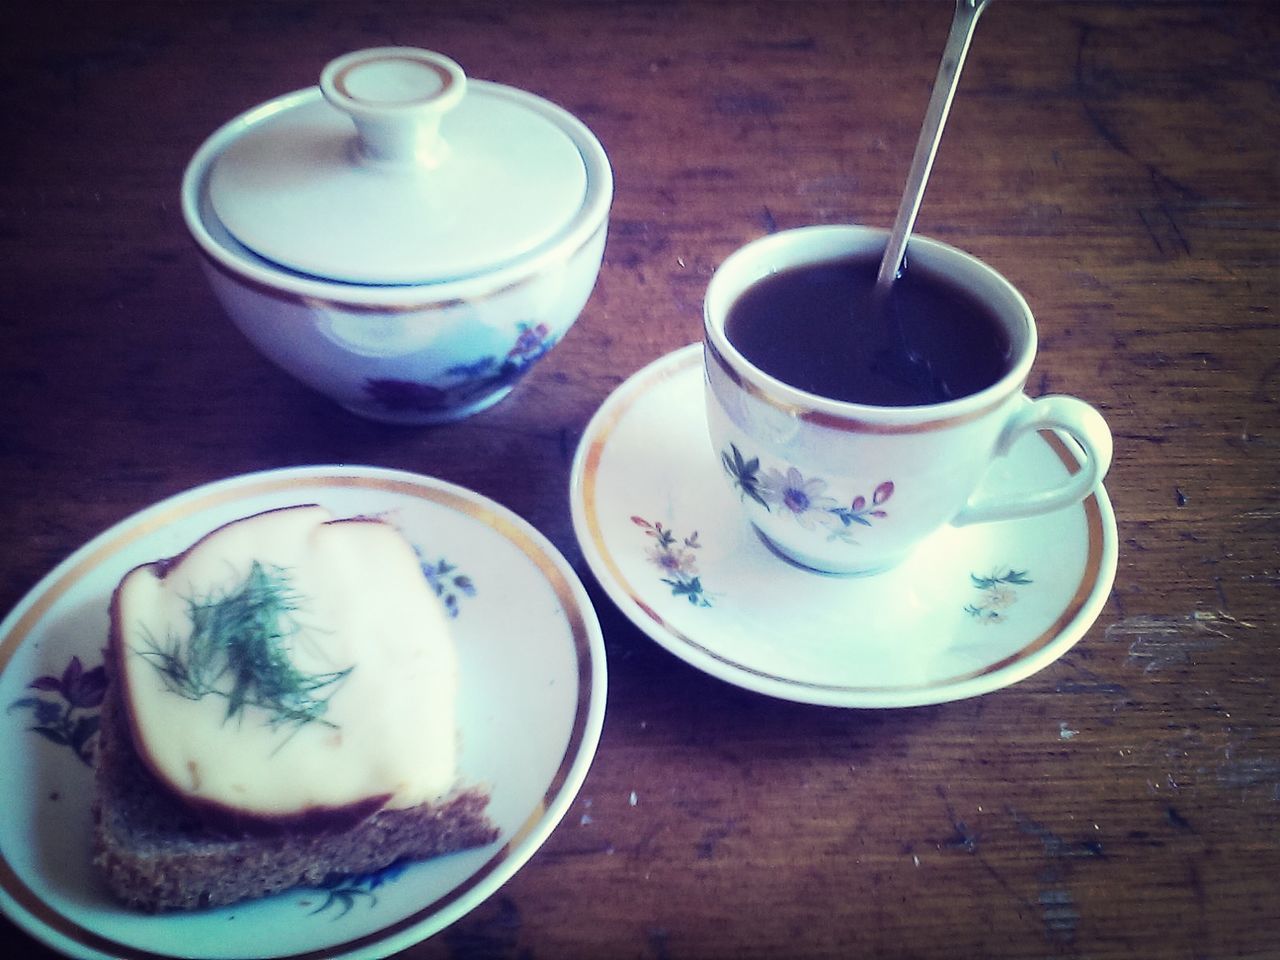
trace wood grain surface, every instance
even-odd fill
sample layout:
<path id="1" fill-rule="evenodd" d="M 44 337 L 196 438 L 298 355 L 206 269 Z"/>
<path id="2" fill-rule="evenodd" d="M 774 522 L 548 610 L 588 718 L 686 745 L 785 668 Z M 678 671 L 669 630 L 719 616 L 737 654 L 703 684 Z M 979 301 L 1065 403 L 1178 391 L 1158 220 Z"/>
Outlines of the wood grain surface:
<path id="1" fill-rule="evenodd" d="M 693 670 L 636 631 L 597 587 L 574 540 L 567 495 L 570 461 L 589 416 L 631 372 L 700 336 L 702 294 L 715 265 L 747 240 L 803 223 L 891 223 L 951 16 L 947 2 L 753 2 L 749 3 L 132 2 L 13 4 L 0 14 L 0 438 L 0 613 L 11 608 L 58 562 L 95 534 L 155 501 L 204 482 L 264 468 L 337 461 L 404 468 L 456 482 L 500 501 L 544 531 L 581 573 L 604 626 L 611 678 L 600 752 L 573 808 L 538 854 L 489 901 L 403 958 L 993 957 L 1198 958 L 1280 957 L 1280 319 L 1279 17 L 1270 3 L 994 3 L 981 21 L 916 229 L 984 258 L 1021 288 L 1039 319 L 1042 348 L 1028 390 L 1077 394 L 1103 410 L 1117 441 L 1107 485 L 1119 523 L 1120 561 L 1116 585 L 1097 623 L 1064 658 L 1018 685 L 972 700 L 910 710 L 854 711 L 802 706 L 749 693 Z M 513 396 L 489 411 L 447 428 L 397 428 L 358 421 L 276 371 L 230 325 L 207 287 L 180 216 L 177 188 L 186 160 L 211 130 L 251 105 L 312 83 L 331 57 L 388 42 L 445 51 L 473 76 L 518 85 L 563 104 L 595 130 L 615 165 L 616 193 L 603 269 L 581 320 Z M 55 955 L 0 919 L 0 955 L 36 959 Z"/>

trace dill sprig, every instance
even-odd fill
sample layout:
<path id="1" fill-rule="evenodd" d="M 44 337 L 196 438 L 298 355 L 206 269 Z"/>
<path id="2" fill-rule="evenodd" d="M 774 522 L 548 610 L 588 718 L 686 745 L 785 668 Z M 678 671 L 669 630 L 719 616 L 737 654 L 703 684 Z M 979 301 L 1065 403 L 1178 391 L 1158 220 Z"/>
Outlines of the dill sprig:
<path id="1" fill-rule="evenodd" d="M 312 674 L 301 672 L 289 657 L 289 642 L 301 629 L 293 615 L 299 608 L 299 598 L 292 588 L 286 571 L 278 567 L 267 568 L 254 560 L 243 583 L 223 594 L 186 600 L 193 631 L 186 641 L 171 635 L 161 644 L 148 634 L 145 638 L 146 649 L 133 648 L 158 671 L 167 689 L 191 701 L 214 695 L 228 700 L 224 721 L 239 717 L 247 706 L 266 711 L 270 727 L 301 726 L 314 720 L 332 728 L 337 726 L 323 717 L 339 683 L 355 668 Z"/>

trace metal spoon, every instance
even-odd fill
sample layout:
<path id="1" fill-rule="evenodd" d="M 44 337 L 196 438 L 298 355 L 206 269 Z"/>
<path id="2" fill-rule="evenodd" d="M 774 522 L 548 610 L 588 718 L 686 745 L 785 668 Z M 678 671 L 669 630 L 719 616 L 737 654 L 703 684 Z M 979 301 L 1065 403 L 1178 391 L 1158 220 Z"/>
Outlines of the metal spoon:
<path id="1" fill-rule="evenodd" d="M 877 275 L 876 294 L 883 297 L 899 274 L 909 238 L 921 203 L 926 185 L 977 21 L 990 0 L 957 0 L 949 35 L 915 152 L 904 192 Z"/>

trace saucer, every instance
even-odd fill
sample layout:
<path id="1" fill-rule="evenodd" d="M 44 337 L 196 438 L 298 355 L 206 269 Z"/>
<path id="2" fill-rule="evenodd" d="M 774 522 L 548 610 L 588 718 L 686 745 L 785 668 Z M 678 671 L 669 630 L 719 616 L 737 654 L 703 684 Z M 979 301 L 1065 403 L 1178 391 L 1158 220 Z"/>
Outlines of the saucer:
<path id="1" fill-rule="evenodd" d="M 0 909 L 28 933 L 65 954 L 81 958 L 339 958 L 367 960 L 401 951 L 446 927 L 490 896 L 535 853 L 572 804 L 594 756 L 603 723 L 606 692 L 605 650 L 593 607 L 572 569 L 551 543 L 515 513 L 469 490 L 421 475 L 370 467 L 324 466 L 269 471 L 220 481 L 173 497 L 128 518 L 82 547 L 45 577 L 0 624 L 0 881 Z M 489 815 L 500 835 L 491 845 L 359 876 L 332 877 L 323 885 L 218 909 L 153 916 L 116 904 L 91 866 L 92 739 L 105 680 L 102 668 L 110 595 L 124 573 L 137 564 L 176 554 L 218 525 L 265 510 L 303 503 L 318 503 L 340 516 L 379 516 L 396 525 L 422 556 L 424 572 L 445 605 L 459 650 L 459 779 L 490 787 Z"/>
<path id="2" fill-rule="evenodd" d="M 571 480 L 572 519 L 579 544 L 592 571 L 613 602 L 644 633 L 688 664 L 740 687 L 787 700 L 851 708 L 895 708 L 950 701 L 991 692 L 1027 677 L 1056 660 L 1080 639 L 1099 615 L 1108 595 L 1117 566 L 1117 535 L 1111 504 L 1102 486 L 1079 505 L 1034 518 L 941 529 L 891 571 L 864 577 L 829 576 L 798 568 L 772 552 L 743 517 L 731 496 L 707 435 L 701 344 L 694 344 L 661 358 L 635 374 L 610 396 L 590 422 L 577 450 Z M 989 471 L 984 490 L 1030 488 L 1079 468 L 1072 442 L 1048 432 L 1026 436 Z"/>

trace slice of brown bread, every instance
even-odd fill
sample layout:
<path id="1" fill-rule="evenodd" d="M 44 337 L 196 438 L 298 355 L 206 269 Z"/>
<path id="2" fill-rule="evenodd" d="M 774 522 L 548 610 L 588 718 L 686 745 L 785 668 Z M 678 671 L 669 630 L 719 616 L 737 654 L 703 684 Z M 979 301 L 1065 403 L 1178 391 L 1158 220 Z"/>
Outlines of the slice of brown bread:
<path id="1" fill-rule="evenodd" d="M 334 832 L 293 831 L 261 836 L 231 836 L 215 830 L 157 781 L 135 752 L 118 683 L 110 684 L 102 706 L 96 754 L 96 792 L 94 804 L 94 860 L 114 895 L 126 905 L 148 911 L 185 910 L 213 907 L 278 893 L 295 887 L 320 886 L 339 876 L 372 873 L 403 859 L 424 859 L 490 843 L 498 833 L 485 814 L 488 794 L 475 788 L 457 791 L 442 802 L 400 810 L 381 810 L 349 828 Z"/>

